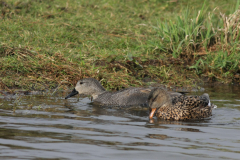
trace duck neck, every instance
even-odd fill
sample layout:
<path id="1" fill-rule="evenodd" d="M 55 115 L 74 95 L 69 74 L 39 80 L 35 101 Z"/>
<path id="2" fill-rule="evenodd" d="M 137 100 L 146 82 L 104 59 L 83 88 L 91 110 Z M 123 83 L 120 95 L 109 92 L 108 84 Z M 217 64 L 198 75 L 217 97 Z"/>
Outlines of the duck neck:
<path id="1" fill-rule="evenodd" d="M 100 94 L 103 93 L 103 92 L 99 93 L 96 93 L 92 94 L 92 96 L 93 100 L 97 99 Z"/>
<path id="2" fill-rule="evenodd" d="M 107 91 L 101 86 L 101 87 L 95 90 L 91 95 L 93 99 L 93 100 L 97 99 L 99 95 Z"/>

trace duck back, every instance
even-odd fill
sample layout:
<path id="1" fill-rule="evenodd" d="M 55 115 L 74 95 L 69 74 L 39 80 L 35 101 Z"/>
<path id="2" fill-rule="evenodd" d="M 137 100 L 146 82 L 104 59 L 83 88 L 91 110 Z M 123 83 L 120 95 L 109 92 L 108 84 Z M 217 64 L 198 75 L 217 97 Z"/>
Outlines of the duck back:
<path id="1" fill-rule="evenodd" d="M 115 92 L 111 92 L 107 91 L 99 95 L 94 101 L 96 103 L 103 106 L 123 106 L 121 107 L 128 106 L 139 105 L 143 106 L 147 106 L 147 102 L 148 96 L 151 90 L 150 89 L 142 88 L 130 88 L 122 90 Z"/>
<path id="2" fill-rule="evenodd" d="M 156 115 L 157 117 L 169 120 L 182 120 L 199 119 L 206 118 L 212 115 L 212 110 L 213 106 L 211 104 L 209 107 L 209 102 L 210 102 L 208 97 L 203 95 L 204 96 L 186 96 L 182 95 L 180 96 L 176 96 L 172 97 L 172 105 L 170 106 L 163 106 L 157 110 Z"/>

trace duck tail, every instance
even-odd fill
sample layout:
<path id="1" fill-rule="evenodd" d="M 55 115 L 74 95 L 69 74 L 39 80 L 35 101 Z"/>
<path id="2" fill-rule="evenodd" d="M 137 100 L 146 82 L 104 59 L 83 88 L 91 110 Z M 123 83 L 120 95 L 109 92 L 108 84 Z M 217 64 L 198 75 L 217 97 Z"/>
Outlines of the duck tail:
<path id="1" fill-rule="evenodd" d="M 217 105 L 212 104 L 210 100 L 209 95 L 206 93 L 205 93 L 201 96 L 207 98 L 208 102 L 208 106 L 209 106 L 213 109 L 217 108 Z"/>
<path id="2" fill-rule="evenodd" d="M 208 106 L 211 106 L 211 103 L 209 98 Z"/>
<path id="3" fill-rule="evenodd" d="M 217 105 L 211 104 L 212 109 L 216 109 L 217 107 Z"/>

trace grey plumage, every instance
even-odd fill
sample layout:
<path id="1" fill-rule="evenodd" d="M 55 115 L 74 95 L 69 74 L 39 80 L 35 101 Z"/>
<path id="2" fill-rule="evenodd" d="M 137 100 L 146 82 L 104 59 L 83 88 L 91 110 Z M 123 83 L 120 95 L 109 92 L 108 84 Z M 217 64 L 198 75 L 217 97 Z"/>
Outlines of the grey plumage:
<path id="1" fill-rule="evenodd" d="M 137 105 L 148 106 L 148 96 L 152 89 L 148 88 L 129 88 L 114 92 L 106 91 L 99 81 L 93 78 L 86 78 L 78 81 L 76 85 L 74 90 L 66 97 L 66 99 L 77 94 L 83 94 L 92 96 L 93 98 L 94 103 L 96 103 L 100 105 L 109 106 L 130 106 Z M 179 93 L 173 92 L 169 92 L 170 95 L 182 95 Z"/>
<path id="2" fill-rule="evenodd" d="M 147 103 L 148 96 L 151 90 L 150 89 L 142 88 L 129 88 L 127 89 L 121 90 L 116 92 L 112 92 L 106 91 L 101 94 L 95 99 L 94 98 L 94 102 L 96 102 L 102 105 L 113 106 L 126 106 L 141 105 L 145 106 L 149 103 Z"/>

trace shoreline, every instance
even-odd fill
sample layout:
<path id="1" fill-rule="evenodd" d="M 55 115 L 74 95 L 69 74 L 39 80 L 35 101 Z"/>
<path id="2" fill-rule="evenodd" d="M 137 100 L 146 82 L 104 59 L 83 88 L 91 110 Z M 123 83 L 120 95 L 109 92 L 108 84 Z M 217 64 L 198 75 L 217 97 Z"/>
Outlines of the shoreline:
<path id="1" fill-rule="evenodd" d="M 44 90 L 60 88 L 65 89 L 76 84 L 79 79 L 90 77 L 100 80 L 103 86 L 109 90 L 119 90 L 125 88 L 151 85 L 152 81 L 168 86 L 187 87 L 195 87 L 204 82 L 217 82 L 225 84 L 240 84 L 240 52 L 239 47 L 240 27 L 238 23 L 240 15 L 239 1 L 235 2 L 228 2 L 220 0 L 217 4 L 199 0 L 189 1 L 184 0 L 172 3 L 156 1 L 146 1 L 137 3 L 132 1 L 114 3 L 110 1 L 100 1 L 94 0 L 90 2 L 81 0 L 74 0 L 66 4 L 65 0 L 53 1 L 35 1 L 17 2 L 10 0 L 0 4 L 1 15 L 0 34 L 1 39 L 0 46 L 0 89 L 10 90 L 14 88 L 29 90 Z"/>

